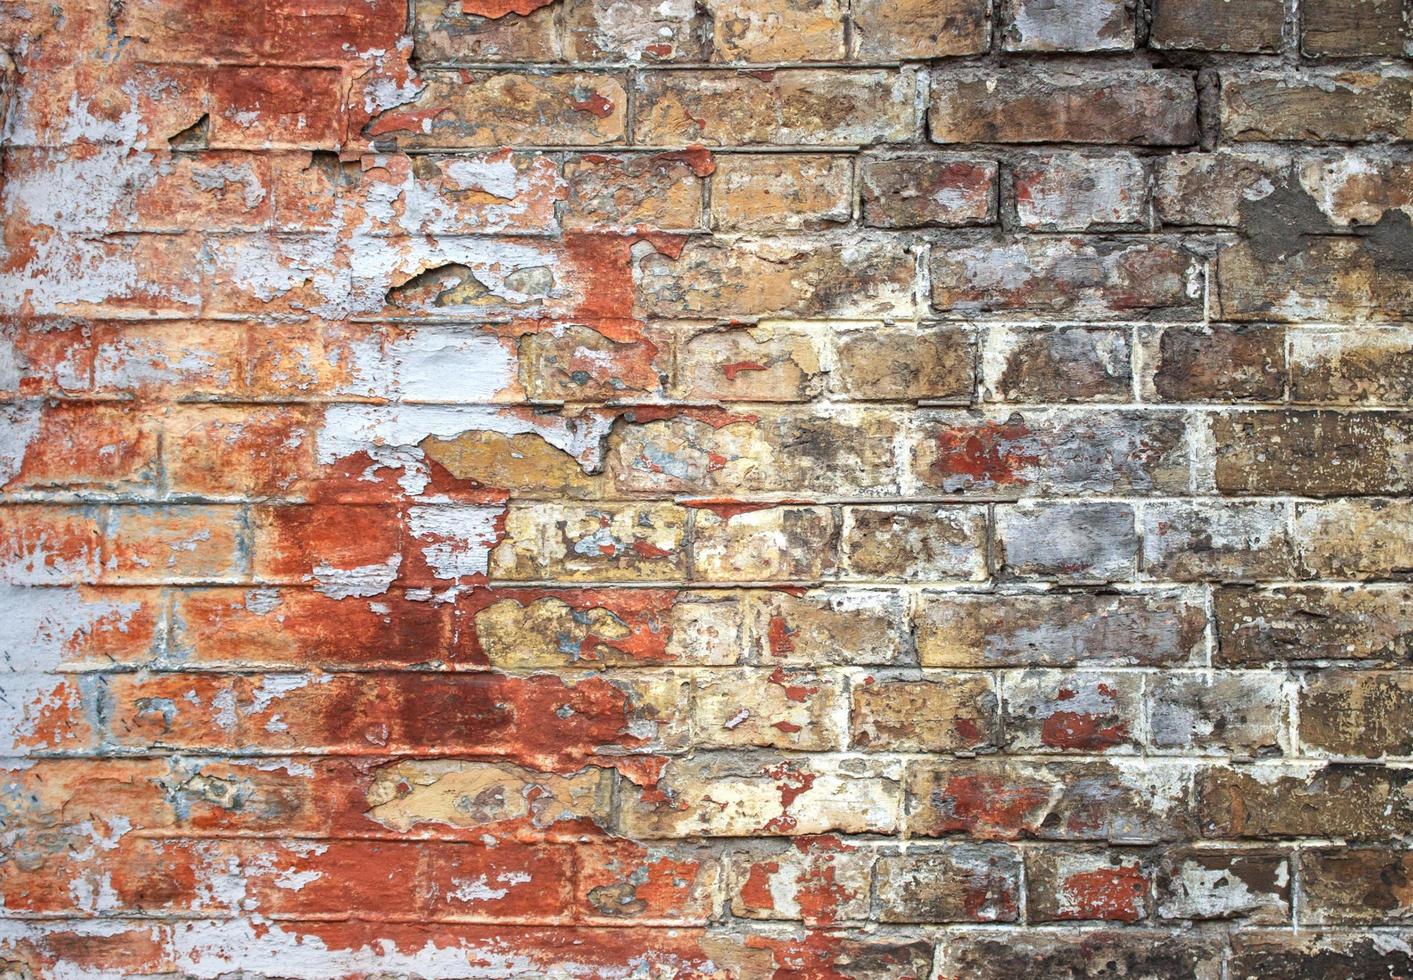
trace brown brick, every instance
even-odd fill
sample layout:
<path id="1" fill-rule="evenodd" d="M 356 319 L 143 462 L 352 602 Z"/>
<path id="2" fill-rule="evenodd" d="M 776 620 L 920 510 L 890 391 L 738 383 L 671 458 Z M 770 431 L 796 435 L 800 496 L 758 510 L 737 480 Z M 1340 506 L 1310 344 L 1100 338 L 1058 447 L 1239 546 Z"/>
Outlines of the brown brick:
<path id="1" fill-rule="evenodd" d="M 876 70 L 783 69 L 756 73 L 725 71 L 694 71 L 646 72 L 639 77 L 633 128 L 636 141 L 652 145 L 705 144 L 709 146 L 764 145 L 848 146 L 909 140 L 915 135 L 912 94 L 916 82 L 912 70 Z M 861 115 L 856 111 L 858 105 L 876 106 L 878 111 Z"/>
<path id="2" fill-rule="evenodd" d="M 1218 580 L 1241 581 L 1288 578 L 1292 572 L 1294 555 L 1288 529 L 1289 509 L 1285 503 L 1261 501 L 1162 501 L 1144 506 L 1140 527 L 1143 539 L 1142 566 L 1145 578 L 1182 581 Z"/>
<path id="3" fill-rule="evenodd" d="M 1287 929 L 1278 931 L 1255 931 L 1239 933 L 1234 938 L 1229 974 L 1232 980 L 1299 980 L 1311 976 L 1378 976 L 1393 977 L 1413 971 L 1413 955 L 1397 945 L 1391 946 L 1380 937 L 1366 934 L 1329 932 L 1294 932 Z"/>
<path id="4" fill-rule="evenodd" d="M 1290 76 L 1262 73 L 1233 73 L 1222 78 L 1221 97 L 1221 128 L 1223 137 L 1239 141 L 1266 141 L 1317 140 L 1347 142 L 1413 138 L 1413 121 L 1405 110 L 1413 88 L 1413 77 L 1393 72 L 1345 71 L 1332 73 L 1306 72 Z"/>
<path id="5" fill-rule="evenodd" d="M 922 593 L 916 624 L 918 653 L 922 666 L 963 667 L 1126 665 L 1191 663 L 1202 649 L 1206 619 L 1199 603 L 1178 593 L 1108 595 L 1058 592 L 1054 593 L 970 596 L 951 593 Z"/>
<path id="6" fill-rule="evenodd" d="M 831 833 L 892 833 L 896 828 L 900 787 L 898 765 L 855 759 L 813 761 L 807 756 L 784 757 L 721 753 L 698 753 L 694 758 L 671 759 L 649 788 L 626 782 L 620 812 L 622 831 L 638 839 L 685 837 L 699 835 L 735 837 L 763 835 L 801 835 Z"/>
<path id="7" fill-rule="evenodd" d="M 1135 44 L 1134 9 L 1123 0 L 1083 0 L 1077 3 L 1057 4 L 1049 0 L 1002 0 L 999 15 L 1002 21 L 1002 48 L 1007 51 L 1068 52 L 1132 50 Z"/>
<path id="8" fill-rule="evenodd" d="M 1081 327 L 1025 329 L 997 325 L 984 330 L 981 357 L 983 393 L 986 400 L 1031 403 L 1067 401 L 1130 401 L 1132 393 L 1131 357 L 1129 330 Z"/>
<path id="9" fill-rule="evenodd" d="M 1097 156 L 1083 153 L 1067 152 L 1025 159 L 1011 169 L 1012 189 L 1018 220 L 1023 227 L 1036 230 L 1081 232 L 1102 227 L 1147 225 L 1148 217 L 1148 173 L 1142 161 L 1134 156 Z"/>
<path id="10" fill-rule="evenodd" d="M 563 226 L 572 230 L 613 228 L 630 229 L 644 225 L 663 230 L 696 229 L 702 227 L 703 164 L 686 154 L 660 153 L 616 156 L 598 154 L 573 157 L 564 164 L 564 175 L 568 195 L 563 213 Z"/>
<path id="11" fill-rule="evenodd" d="M 1196 89 L 1192 75 L 1175 71 L 1116 71 L 1086 74 L 1074 71 L 1022 69 L 980 72 L 974 69 L 941 69 L 933 75 L 928 134 L 937 143 L 1034 143 L 1039 142 L 1128 143 L 1153 146 L 1188 145 L 1197 142 Z"/>
<path id="12" fill-rule="evenodd" d="M 1171 244 L 1137 240 L 1114 241 L 1028 237 L 943 248 L 933 246 L 930 265 L 932 306 L 935 310 L 959 314 L 994 313 L 1024 319 L 1145 319 L 1182 320 L 1199 318 L 1202 274 L 1194 256 Z"/>
<path id="13" fill-rule="evenodd" d="M 1152 904 L 1151 893 L 1154 870 L 1146 853 L 1139 850 L 1066 846 L 1026 850 L 1028 917 L 1035 922 L 1058 922 L 1096 920 L 1134 922 L 1148 918 Z"/>
<path id="14" fill-rule="evenodd" d="M 915 259 L 906 247 L 891 238 L 851 235 L 846 237 L 811 240 L 795 238 L 741 238 L 729 241 L 689 242 L 676 260 L 656 252 L 639 262 L 638 301 L 643 315 L 664 317 L 740 317 L 774 315 L 865 318 L 879 315 L 904 316 L 912 312 Z"/>
<path id="15" fill-rule="evenodd" d="M 1166 931 L 1139 929 L 1101 931 L 1041 930 L 976 930 L 948 937 L 941 949 L 941 974 L 979 980 L 1005 980 L 1021 976 L 1071 977 L 1102 977 L 1106 972 L 1135 977 L 1182 977 L 1197 980 L 1215 980 L 1222 976 L 1223 945 L 1216 939 Z"/>
<path id="16" fill-rule="evenodd" d="M 857 0 L 851 6 L 857 57 L 884 60 L 945 57 L 980 53 L 990 48 L 990 29 L 987 4 L 982 0 Z"/>
<path id="17" fill-rule="evenodd" d="M 1188 790 L 1190 769 L 1180 765 L 1136 759 L 1127 761 L 1057 761 L 1045 764 L 1007 760 L 961 760 L 941 766 L 922 763 L 908 768 L 904 821 L 910 834 L 928 837 L 962 833 L 972 837 L 996 839 L 1034 838 L 1053 840 L 1147 843 L 1182 838 L 1188 833 Z"/>
<path id="18" fill-rule="evenodd" d="M 1154 162 L 1155 177 L 1153 191 L 1154 210 L 1157 217 L 1164 225 L 1236 227 L 1241 221 L 1240 210 L 1243 203 L 1269 195 L 1283 160 L 1270 152 L 1208 152 L 1176 153 L 1157 157 Z"/>
<path id="19" fill-rule="evenodd" d="M 682 0 L 665 3 L 650 3 L 639 0 L 575 0 L 561 5 L 551 5 L 544 13 L 553 13 L 556 6 L 563 8 L 563 41 L 566 58 L 577 62 L 592 61 L 660 63 L 699 62 L 707 60 L 710 53 L 710 30 L 704 7 Z"/>
<path id="20" fill-rule="evenodd" d="M 1217 296 L 1222 317 L 1230 320 L 1333 321 L 1352 319 L 1404 319 L 1413 314 L 1413 277 L 1395 256 L 1404 254 L 1407 217 L 1388 221 L 1389 238 L 1318 237 L 1304 239 L 1308 246 L 1274 261 L 1250 241 L 1224 250 L 1217 259 Z"/>
<path id="21" fill-rule="evenodd" d="M 987 514 L 983 507 L 920 505 L 895 505 L 874 507 L 845 506 L 840 541 L 842 570 L 846 577 L 907 581 L 984 580 L 987 576 Z"/>
<path id="22" fill-rule="evenodd" d="M 1284 675 L 1254 671 L 1236 671 L 1219 673 L 1165 674 L 1149 678 L 1146 695 L 1150 703 L 1149 729 L 1152 747 L 1159 752 L 1178 754 L 1224 753 L 1245 758 L 1280 754 L 1285 744 L 1286 699 L 1283 689 Z"/>
<path id="23" fill-rule="evenodd" d="M 1325 217 L 1340 230 L 1359 225 L 1375 225 L 1389 211 L 1409 210 L 1413 205 L 1413 161 L 1405 153 L 1377 147 L 1365 148 L 1342 147 L 1336 149 L 1303 154 L 1298 158 L 1295 172 L 1301 188 L 1309 194 Z"/>
<path id="24" fill-rule="evenodd" d="M 105 551 L 103 578 L 107 582 L 128 584 L 143 583 L 241 580 L 245 577 L 246 520 L 242 509 L 233 506 L 191 505 L 158 507 L 114 507 L 110 512 Z"/>
<path id="25" fill-rule="evenodd" d="M 837 0 L 821 0 L 800 4 L 783 4 L 765 0 L 706 0 L 706 12 L 713 27 L 715 59 L 723 61 L 773 62 L 842 60 L 844 55 L 843 5 Z"/>
<path id="26" fill-rule="evenodd" d="M 413 11 L 414 31 L 414 49 L 426 63 L 460 60 L 471 62 L 561 61 L 561 47 L 553 10 L 542 9 L 525 16 L 513 16 L 494 19 L 466 14 L 459 0 L 416 0 Z"/>
<path id="27" fill-rule="evenodd" d="M 894 923 L 1013 922 L 1019 918 L 1021 863 L 1019 852 L 1005 845 L 967 843 L 943 846 L 930 845 L 909 850 L 906 854 L 880 856 L 875 869 L 878 921 Z"/>
<path id="28" fill-rule="evenodd" d="M 809 401 L 820 394 L 827 380 L 824 350 L 828 342 L 827 333 L 806 324 L 767 322 L 751 327 L 712 327 L 688 335 L 679 344 L 677 389 L 680 396 L 689 400 L 752 401 Z"/>
<path id="29" fill-rule="evenodd" d="M 1214 416 L 1211 422 L 1216 449 L 1216 486 L 1223 492 L 1291 493 L 1313 496 L 1407 492 L 1413 482 L 1413 416 L 1391 413 L 1345 413 L 1314 411 L 1239 412 Z"/>
<path id="30" fill-rule="evenodd" d="M 824 664 L 893 665 L 904 662 L 907 641 L 907 598 L 899 592 L 870 589 L 816 589 L 796 594 L 786 590 L 757 593 L 754 604 L 752 652 L 763 665 L 812 666 Z"/>
<path id="31" fill-rule="evenodd" d="M 1236 5 L 1225 0 L 1156 0 L 1149 42 L 1154 48 L 1244 52 L 1274 52 L 1280 50 L 1286 7 L 1281 0 L 1250 0 Z"/>
<path id="32" fill-rule="evenodd" d="M 1042 493 L 1049 495 L 1182 493 L 1189 485 L 1186 430 L 1182 420 L 1169 415 L 1060 409 L 1007 414 L 997 411 L 986 413 L 942 412 L 919 418 L 912 473 L 922 486 L 951 494 L 978 493 L 1011 497 Z"/>
<path id="33" fill-rule="evenodd" d="M 997 217 L 996 191 L 998 170 L 996 161 L 956 156 L 868 157 L 861 162 L 862 214 L 864 223 L 870 227 L 907 228 L 935 226 L 952 227 L 993 224 Z"/>
<path id="34" fill-rule="evenodd" d="M 1176 402 L 1280 401 L 1284 390 L 1286 373 L 1285 330 L 1280 326 L 1211 324 L 1146 328 L 1140 332 L 1144 373 L 1141 377 L 1144 400 Z"/>
<path id="35" fill-rule="evenodd" d="M 832 373 L 836 392 L 847 398 L 860 400 L 891 399 L 971 403 L 974 389 L 974 340 L 971 332 L 959 326 L 927 326 L 914 330 L 899 326 L 869 325 L 836 333 L 835 365 Z"/>
<path id="36" fill-rule="evenodd" d="M 918 680 L 907 676 L 870 675 L 852 685 L 851 745 L 855 750 L 948 753 L 995 749 L 1000 739 L 997 698 L 991 678 L 978 674 L 946 674 L 928 673 Z"/>
<path id="37" fill-rule="evenodd" d="M 1308 56 L 1361 56 L 1393 58 L 1406 54 L 1407 25 L 1405 5 L 1399 0 L 1309 0 L 1301 7 L 1301 51 Z"/>
<path id="38" fill-rule="evenodd" d="M 1222 766 L 1199 770 L 1196 777 L 1197 811 L 1205 835 L 1215 837 L 1263 838 L 1268 837 L 1342 837 L 1359 840 L 1382 839 L 1405 835 L 1413 825 L 1413 773 L 1384 766 L 1337 765 L 1285 767 L 1272 763 L 1253 766 Z"/>
<path id="39" fill-rule="evenodd" d="M 1314 925 L 1383 924 L 1404 924 L 1413 916 L 1407 885 L 1413 873 L 1413 855 L 1409 851 L 1342 847 L 1303 850 L 1300 855 L 1301 907 L 1302 920 Z"/>
<path id="40" fill-rule="evenodd" d="M 1142 708 L 1142 678 L 1134 673 L 1101 673 L 1078 671 L 1029 670 L 1004 674 L 1002 701 L 1008 750 L 1019 753 L 1073 752 L 1091 754 L 1135 752 L 1139 749 Z"/>
<path id="41" fill-rule="evenodd" d="M 599 507 L 580 505 L 524 504 L 510 507 L 505 517 L 504 539 L 492 550 L 489 561 L 491 577 L 511 581 L 554 579 L 565 581 L 674 580 L 683 578 L 686 570 L 685 539 L 686 511 L 670 504 L 614 505 Z"/>
<path id="42" fill-rule="evenodd" d="M 1413 405 L 1413 332 L 1403 328 L 1367 328 L 1332 330 L 1291 330 L 1290 363 L 1292 401 L 1318 404 L 1357 405 L 1361 404 L 1403 406 Z"/>
<path id="43" fill-rule="evenodd" d="M 876 849 L 856 846 L 831 835 L 814 840 L 799 838 L 792 842 L 761 843 L 747 850 L 732 852 L 728 860 L 731 913 L 750 919 L 783 919 L 825 924 L 840 920 L 867 919 L 870 902 L 870 886 Z"/>
<path id="44" fill-rule="evenodd" d="M 1413 566 L 1413 503 L 1405 499 L 1350 499 L 1295 504 L 1295 534 L 1302 566 L 1307 574 L 1340 578 L 1376 578 L 1405 573 Z"/>
<path id="45" fill-rule="evenodd" d="M 693 686 L 694 745 L 704 748 L 761 747 L 803 751 L 825 751 L 841 748 L 844 736 L 840 719 L 843 703 L 843 688 L 840 678 L 815 673 L 778 670 L 772 671 L 715 671 L 708 677 L 698 677 Z"/>
<path id="46" fill-rule="evenodd" d="M 704 509 L 696 511 L 693 533 L 692 571 L 695 578 L 705 581 L 749 581 L 814 580 L 833 573 L 836 565 L 833 516 L 828 508 L 792 506 L 750 510 L 735 514 L 728 511 L 722 514 Z"/>
<path id="47" fill-rule="evenodd" d="M 621 78 L 615 75 L 579 73 L 538 75 L 464 72 L 459 74 L 427 73 L 422 77 L 426 85 L 415 102 L 384 113 L 368 125 L 365 135 L 407 149 L 450 148 L 534 143 L 597 146 L 623 141 L 625 130 L 627 97 Z"/>
<path id="48" fill-rule="evenodd" d="M 1259 924 L 1278 924 L 1289 920 L 1290 914 L 1292 870 L 1289 856 L 1285 852 L 1200 848 L 1179 848 L 1165 855 L 1157 880 L 1157 910 L 1160 917 L 1166 919 L 1223 919 L 1238 918 Z"/>
<path id="49" fill-rule="evenodd" d="M 835 155 L 733 154 L 720 157 L 712 181 L 711 211 L 714 228 L 726 231 L 814 230 L 849 223 L 852 206 L 852 160 Z"/>
<path id="50" fill-rule="evenodd" d="M 1394 673 L 1336 670 L 1330 669 L 1306 675 L 1298 693 L 1299 707 L 1298 734 L 1303 747 L 1318 754 L 1348 757 L 1376 758 L 1385 755 L 1413 755 L 1413 677 Z"/>
<path id="51" fill-rule="evenodd" d="M 1226 588 L 1218 590 L 1214 598 L 1218 637 L 1218 662 L 1233 666 L 1292 663 L 1329 660 L 1359 661 L 1371 665 L 1401 666 L 1413 652 L 1413 587 L 1397 584 L 1337 587 L 1282 588 L 1269 590 Z"/>
<path id="52" fill-rule="evenodd" d="M 1065 583 L 1088 583 L 1126 581 L 1135 578 L 1139 545 L 1133 509 L 1129 504 L 1102 502 L 1059 502 L 1045 501 L 996 506 L 995 559 L 998 577 L 1012 579 L 1050 579 Z"/>
<path id="53" fill-rule="evenodd" d="M 633 336 L 612 331 L 611 325 L 560 324 L 520 336 L 518 343 L 519 376 L 528 397 L 540 401 L 626 400 L 664 395 L 671 373 L 674 337 L 670 329 L 647 328 Z M 588 482 L 588 477 L 569 457 L 561 455 L 564 470 L 579 481 Z M 549 452 L 556 451 L 532 434 L 525 439 L 541 442 Z"/>

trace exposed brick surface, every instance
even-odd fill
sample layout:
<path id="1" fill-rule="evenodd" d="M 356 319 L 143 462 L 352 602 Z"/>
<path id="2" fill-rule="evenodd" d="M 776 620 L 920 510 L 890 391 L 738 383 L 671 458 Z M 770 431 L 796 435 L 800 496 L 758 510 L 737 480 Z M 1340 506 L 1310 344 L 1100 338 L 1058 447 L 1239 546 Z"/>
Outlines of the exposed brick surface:
<path id="1" fill-rule="evenodd" d="M 1358 980 L 1413 976 L 1413 10 L 1395 0 L 7 0 L 0 21 L 0 978 L 453 978 Z"/>

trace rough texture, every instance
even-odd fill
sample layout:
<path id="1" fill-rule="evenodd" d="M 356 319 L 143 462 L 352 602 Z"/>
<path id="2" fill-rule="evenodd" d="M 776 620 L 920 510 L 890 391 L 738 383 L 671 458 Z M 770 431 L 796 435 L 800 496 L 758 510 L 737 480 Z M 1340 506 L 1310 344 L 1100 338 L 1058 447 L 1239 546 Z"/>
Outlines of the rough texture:
<path id="1" fill-rule="evenodd" d="M 908 980 L 1346 980 L 1413 976 L 1413 45 L 1404 0 L 6 0 L 0 22 L 0 978 Z"/>

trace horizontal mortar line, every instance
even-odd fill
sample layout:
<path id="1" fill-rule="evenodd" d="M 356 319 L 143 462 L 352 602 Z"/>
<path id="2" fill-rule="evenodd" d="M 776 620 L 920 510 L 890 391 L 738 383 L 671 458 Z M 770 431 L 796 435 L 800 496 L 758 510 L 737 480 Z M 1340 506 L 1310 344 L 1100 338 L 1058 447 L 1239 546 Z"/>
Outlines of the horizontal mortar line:
<path id="1" fill-rule="evenodd" d="M 95 665 L 69 664 L 43 670 L 14 669 L 6 673 L 18 677 L 97 678 L 134 676 L 222 678 L 306 677 L 310 678 L 402 675 L 432 678 L 516 679 L 573 678 L 577 681 L 593 678 L 658 679 L 663 677 L 702 680 L 737 674 L 769 674 L 782 669 L 786 674 L 857 679 L 864 674 L 879 681 L 942 680 L 960 675 L 980 677 L 994 674 L 1012 680 L 1023 675 L 1050 674 L 1113 676 L 1131 675 L 1159 680 L 1167 678 L 1282 678 L 1292 680 L 1318 679 L 1334 672 L 1369 677 L 1413 675 L 1413 670 L 1390 663 L 1346 660 L 1230 662 L 1208 666 L 1192 659 L 1138 663 L 1112 663 L 1102 660 L 1053 663 L 920 664 L 908 662 L 791 661 L 787 659 L 717 663 L 681 661 L 585 662 L 524 666 L 460 663 L 431 656 L 415 663 L 372 660 L 353 665 L 321 660 L 256 662 L 230 660 L 192 661 L 158 659 Z M 1155 691 L 1141 696 L 1140 700 L 1161 701 Z M 1192 757 L 1207 758 L 1202 752 Z"/>

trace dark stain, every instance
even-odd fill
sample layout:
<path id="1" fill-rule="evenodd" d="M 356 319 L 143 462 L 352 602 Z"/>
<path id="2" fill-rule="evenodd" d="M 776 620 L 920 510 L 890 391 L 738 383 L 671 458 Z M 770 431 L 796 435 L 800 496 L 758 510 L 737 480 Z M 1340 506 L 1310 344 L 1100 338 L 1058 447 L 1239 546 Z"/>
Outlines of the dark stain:
<path id="1" fill-rule="evenodd" d="M 202 114 L 198 120 L 190 126 L 176 133 L 168 139 L 169 147 L 172 151 L 200 151 L 208 148 L 210 123 L 209 114 Z"/>
<path id="2" fill-rule="evenodd" d="M 1375 262 L 1376 270 L 1397 273 L 1401 275 L 1413 275 L 1413 221 L 1405 211 L 1389 209 L 1385 211 L 1377 223 L 1370 227 L 1365 234 L 1365 247 Z"/>
<path id="3" fill-rule="evenodd" d="M 1265 262 L 1280 262 L 1309 248 L 1314 238 L 1331 234 L 1334 230 L 1328 219 L 1308 192 L 1286 176 L 1270 195 L 1255 201 L 1243 201 L 1240 207 L 1240 226 L 1254 256 Z"/>

